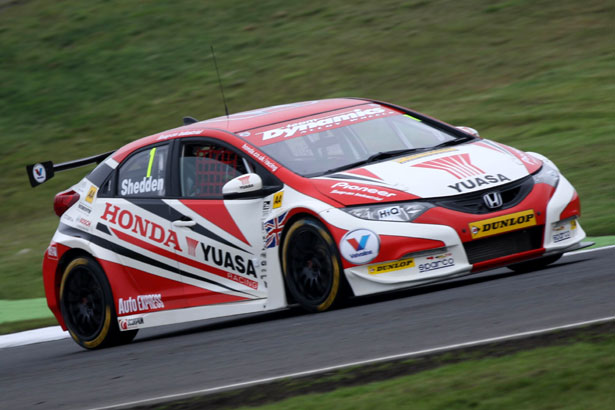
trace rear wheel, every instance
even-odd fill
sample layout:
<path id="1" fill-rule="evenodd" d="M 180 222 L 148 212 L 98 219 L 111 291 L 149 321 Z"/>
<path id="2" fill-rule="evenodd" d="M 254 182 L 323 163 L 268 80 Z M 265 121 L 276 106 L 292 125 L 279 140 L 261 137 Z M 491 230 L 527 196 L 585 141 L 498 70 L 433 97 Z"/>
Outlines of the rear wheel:
<path id="1" fill-rule="evenodd" d="M 129 342 L 135 337 L 137 330 L 121 332 L 118 326 L 111 289 L 102 268 L 93 260 L 88 257 L 82 257 L 72 260 L 65 269 L 60 288 L 60 303 L 62 315 L 71 336 L 78 344 L 87 349 L 95 349 Z"/>
<path id="2" fill-rule="evenodd" d="M 562 254 L 558 254 L 556 255 L 552 255 L 532 260 L 511 265 L 508 266 L 508 268 L 516 272 L 523 273 L 538 270 L 543 268 L 550 264 L 554 263 L 561 258 Z"/>
<path id="3" fill-rule="evenodd" d="M 332 237 L 321 223 L 309 218 L 304 218 L 293 223 L 286 235 L 282 251 L 282 259 L 283 271 L 287 287 L 294 300 L 300 304 L 305 310 L 312 312 L 325 311 L 341 298 L 341 289 L 343 281 L 342 274 L 342 266 L 338 252 Z"/>

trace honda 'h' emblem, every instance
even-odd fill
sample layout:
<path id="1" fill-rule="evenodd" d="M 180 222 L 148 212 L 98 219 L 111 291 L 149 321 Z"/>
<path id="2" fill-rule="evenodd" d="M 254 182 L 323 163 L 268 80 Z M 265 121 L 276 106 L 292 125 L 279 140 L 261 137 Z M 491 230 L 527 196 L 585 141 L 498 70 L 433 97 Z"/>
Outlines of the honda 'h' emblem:
<path id="1" fill-rule="evenodd" d="M 501 207 L 503 203 L 503 201 L 500 193 L 498 192 L 491 192 L 484 195 L 483 198 L 484 201 L 487 206 L 488 207 L 492 209 Z"/>

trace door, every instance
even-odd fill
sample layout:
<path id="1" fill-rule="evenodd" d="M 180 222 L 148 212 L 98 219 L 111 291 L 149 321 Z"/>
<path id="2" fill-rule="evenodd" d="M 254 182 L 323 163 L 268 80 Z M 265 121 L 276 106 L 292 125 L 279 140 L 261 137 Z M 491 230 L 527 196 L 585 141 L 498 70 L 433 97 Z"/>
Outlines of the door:
<path id="1" fill-rule="evenodd" d="M 178 198 L 167 201 L 170 206 L 172 230 L 175 232 L 182 249 L 177 249 L 177 257 L 186 286 L 185 292 L 191 306 L 198 306 L 259 299 L 267 297 L 266 284 L 259 274 L 264 253 L 262 229 L 263 198 L 238 199 L 226 200 L 222 198 L 222 188 L 225 183 L 238 176 L 250 172 L 250 166 L 246 159 L 231 148 L 213 140 L 192 139 L 178 142 L 178 160 L 174 162 Z"/>
<path id="2" fill-rule="evenodd" d="M 97 234 L 104 240 L 99 245 L 112 251 L 121 263 L 121 267 L 108 261 L 103 262 L 116 300 L 116 310 L 119 316 L 187 307 L 184 297 L 184 286 L 183 279 L 177 270 L 176 252 L 181 246 L 171 224 L 169 207 L 163 200 L 169 189 L 169 178 L 168 167 L 170 152 L 170 145 L 165 143 L 146 147 L 133 153 L 120 164 L 116 172 L 101 190 L 94 212 L 100 216 L 96 225 Z"/>

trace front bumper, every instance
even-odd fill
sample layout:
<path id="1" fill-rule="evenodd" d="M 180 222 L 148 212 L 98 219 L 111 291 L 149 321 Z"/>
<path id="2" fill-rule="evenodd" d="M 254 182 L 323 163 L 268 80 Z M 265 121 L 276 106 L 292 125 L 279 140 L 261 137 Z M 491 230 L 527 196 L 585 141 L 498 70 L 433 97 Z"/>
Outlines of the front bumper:
<path id="1" fill-rule="evenodd" d="M 367 229 L 377 234 L 380 244 L 378 256 L 368 263 L 358 265 L 343 259 L 346 277 L 356 296 L 422 285 L 508 265 L 552 254 L 562 253 L 577 246 L 586 236 L 578 220 L 580 215 L 576 191 L 562 175 L 556 188 L 543 184 L 537 184 L 529 195 L 517 205 L 508 209 L 482 215 L 470 214 L 438 207 L 431 209 L 411 223 L 405 222 L 376 221 L 359 219 L 337 209 L 330 209 L 321 213 L 340 247 L 346 233 L 359 229 Z M 495 231 L 485 234 L 476 232 L 480 222 L 496 227 Z M 506 222 L 511 220 L 519 225 L 506 227 Z"/>

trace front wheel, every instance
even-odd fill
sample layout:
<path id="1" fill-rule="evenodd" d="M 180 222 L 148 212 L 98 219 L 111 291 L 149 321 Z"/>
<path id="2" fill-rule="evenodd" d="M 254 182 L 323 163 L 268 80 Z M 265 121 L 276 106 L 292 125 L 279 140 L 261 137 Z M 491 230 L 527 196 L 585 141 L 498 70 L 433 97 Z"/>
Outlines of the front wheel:
<path id="1" fill-rule="evenodd" d="M 137 330 L 121 332 L 118 326 L 111 289 L 102 268 L 93 260 L 88 257 L 80 257 L 71 261 L 65 269 L 60 288 L 60 305 L 63 318 L 71 336 L 78 344 L 87 349 L 95 349 L 129 342 L 135 337 Z"/>
<path id="2" fill-rule="evenodd" d="M 321 223 L 310 218 L 305 218 L 295 221 L 286 234 L 282 251 L 282 265 L 286 283 L 288 290 L 294 299 L 306 310 L 312 312 L 325 311 L 341 298 L 342 274 L 342 266 L 338 252 L 332 237 Z"/>
<path id="3" fill-rule="evenodd" d="M 561 258 L 562 254 L 558 254 L 556 255 L 552 255 L 532 260 L 511 265 L 508 266 L 508 268 L 516 272 L 523 273 L 529 272 L 541 269 L 555 262 Z"/>

